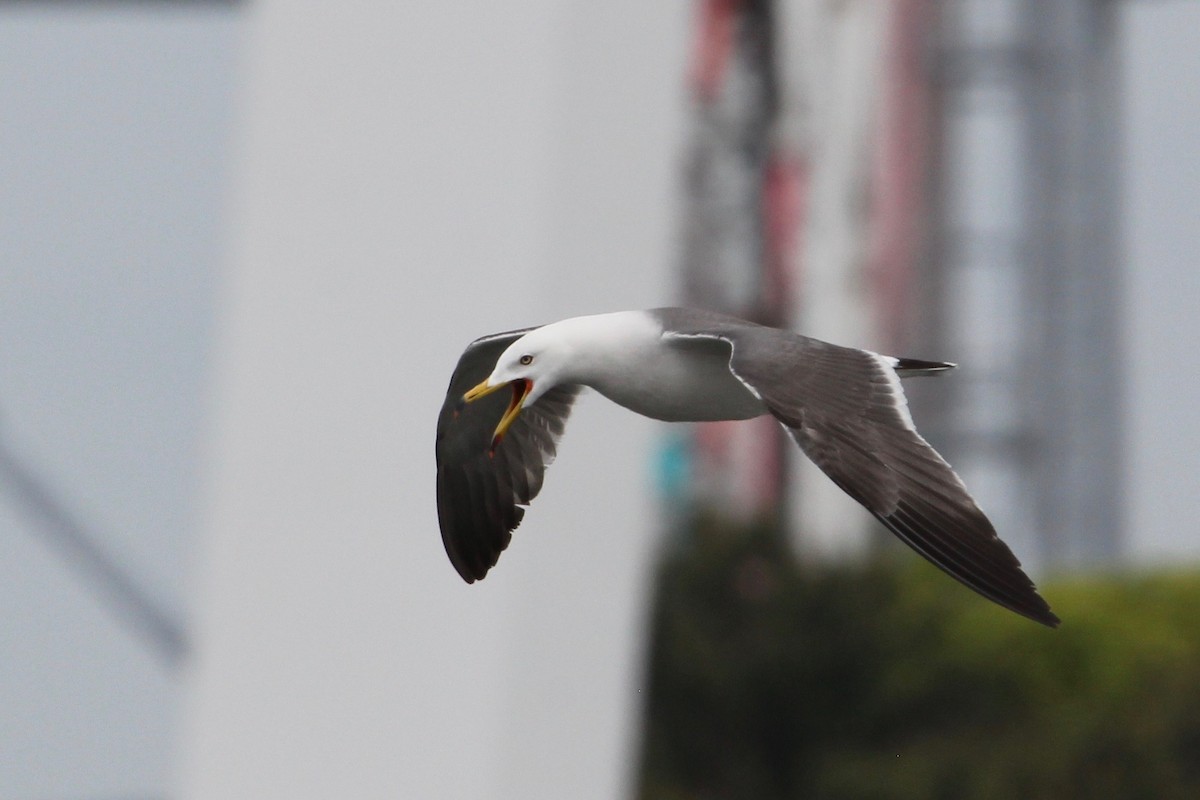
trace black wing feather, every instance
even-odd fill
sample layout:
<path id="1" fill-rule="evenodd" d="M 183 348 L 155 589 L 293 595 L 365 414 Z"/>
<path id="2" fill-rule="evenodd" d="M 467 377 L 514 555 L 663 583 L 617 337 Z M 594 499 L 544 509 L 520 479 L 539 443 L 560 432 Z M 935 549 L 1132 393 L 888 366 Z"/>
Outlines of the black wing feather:
<path id="1" fill-rule="evenodd" d="M 770 411 L 784 424 L 802 449 L 836 484 L 862 505 L 899 538 L 951 576 L 994 602 L 1052 628 L 1060 623 L 1012 553 L 946 461 L 913 429 L 906 415 L 906 403 L 886 362 L 873 354 L 794 336 L 792 346 L 780 349 L 734 343 L 730 369 L 760 394 Z M 787 363 L 780 363 L 778 353 L 786 354 Z"/>
<path id="2" fill-rule="evenodd" d="M 532 501 L 541 489 L 545 469 L 553 459 L 568 416 L 581 386 L 562 386 L 551 389 L 522 412 L 494 453 L 490 453 L 493 432 L 511 397 L 504 390 L 464 405 L 460 401 L 463 394 L 488 376 L 502 352 L 530 328 L 481 338 L 467 346 L 455 369 L 438 419 L 436 445 L 438 519 L 448 558 L 463 579 L 470 583 L 483 578 L 509 543 L 526 510 L 522 507 Z"/>
<path id="3" fill-rule="evenodd" d="M 960 582 L 1010 610 L 1053 628 L 1060 623 L 951 467 L 913 428 L 898 380 L 888 372 L 912 375 L 928 374 L 952 368 L 950 363 L 900 359 L 892 363 L 869 352 L 834 345 L 719 314 L 678 309 L 658 309 L 654 312 L 668 331 L 690 339 L 707 337 L 729 357 L 731 371 L 762 400 L 769 411 L 785 426 L 807 456 L 840 487 L 904 542 Z"/>

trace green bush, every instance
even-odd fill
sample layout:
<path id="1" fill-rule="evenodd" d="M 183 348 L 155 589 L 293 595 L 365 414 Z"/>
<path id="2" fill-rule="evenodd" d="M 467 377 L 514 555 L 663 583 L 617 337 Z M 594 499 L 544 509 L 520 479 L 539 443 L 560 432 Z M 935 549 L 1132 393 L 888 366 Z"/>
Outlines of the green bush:
<path id="1" fill-rule="evenodd" d="M 1065 622 L 1059 630 L 1046 629 L 982 600 L 910 554 L 852 566 L 802 567 L 769 529 L 734 532 L 710 522 L 701 524 L 661 564 L 654 612 L 639 796 L 644 800 L 942 798 L 948 800 L 1200 798 L 1200 577 L 1193 574 L 1094 577 L 1045 584 L 1042 591 Z"/>

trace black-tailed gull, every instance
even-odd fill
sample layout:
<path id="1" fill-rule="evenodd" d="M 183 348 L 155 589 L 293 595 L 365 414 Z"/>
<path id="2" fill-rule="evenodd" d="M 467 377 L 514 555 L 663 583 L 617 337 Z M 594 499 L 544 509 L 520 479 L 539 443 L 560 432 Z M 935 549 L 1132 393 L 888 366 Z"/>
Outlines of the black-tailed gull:
<path id="1" fill-rule="evenodd" d="M 898 378 L 949 370 L 954 364 L 895 358 L 824 342 L 712 312 L 677 307 L 576 317 L 548 325 L 485 336 L 470 343 L 457 363 L 437 425 L 437 505 L 443 541 L 452 564 L 468 583 L 483 578 L 509 543 L 527 504 L 537 496 L 576 396 L 586 386 L 636 413 L 666 421 L 734 420 L 772 414 L 825 474 L 913 549 L 965 585 L 1014 612 L 1053 627 L 1059 622 L 950 466 L 916 431 Z"/>

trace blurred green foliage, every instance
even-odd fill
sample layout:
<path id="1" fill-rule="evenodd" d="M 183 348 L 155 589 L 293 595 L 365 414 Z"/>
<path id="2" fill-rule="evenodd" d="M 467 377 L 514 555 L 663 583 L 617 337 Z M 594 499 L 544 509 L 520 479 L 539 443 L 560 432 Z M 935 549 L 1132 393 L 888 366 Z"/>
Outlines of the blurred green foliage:
<path id="1" fill-rule="evenodd" d="M 744 532 L 702 521 L 661 564 L 653 615 L 639 797 L 643 800 L 734 800 L 892 798 L 963 800 L 1163 799 L 1200 797 L 1200 576 L 1192 573 L 1093 577 L 1047 583 L 1040 588 L 1064 622 L 1059 630 L 1046 629 L 981 599 L 922 561 L 885 555 L 860 565 L 816 568 L 799 564 L 777 534 L 765 528 Z"/>

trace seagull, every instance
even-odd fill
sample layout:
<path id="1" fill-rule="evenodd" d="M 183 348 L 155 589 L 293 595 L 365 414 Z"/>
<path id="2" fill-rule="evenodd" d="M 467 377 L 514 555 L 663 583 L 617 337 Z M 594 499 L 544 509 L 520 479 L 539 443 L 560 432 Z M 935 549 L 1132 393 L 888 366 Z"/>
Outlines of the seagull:
<path id="1" fill-rule="evenodd" d="M 468 584 L 485 577 L 508 545 L 529 503 L 538 495 L 576 397 L 587 386 L 625 408 L 654 419 L 674 422 L 746 419 L 769 414 L 785 428 L 801 449 L 829 478 L 915 551 L 968 587 L 1005 608 L 1052 628 L 1060 622 L 951 467 L 916 431 L 899 378 L 952 370 L 953 363 L 897 358 L 832 344 L 711 311 L 681 308 L 660 308 L 576 317 L 545 325 L 494 334 L 471 341 L 457 363 L 436 425 L 437 507 L 443 543 L 452 565 Z"/>

